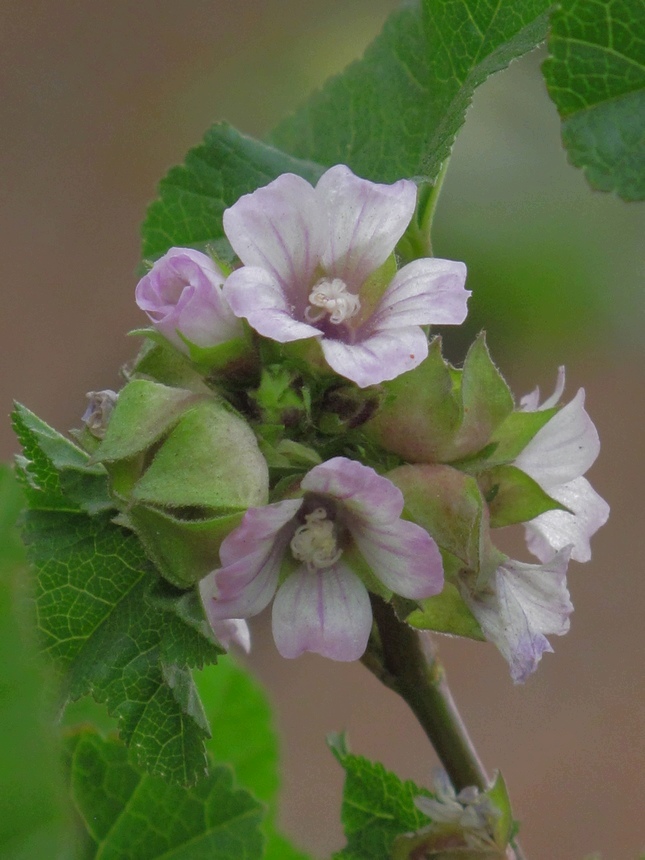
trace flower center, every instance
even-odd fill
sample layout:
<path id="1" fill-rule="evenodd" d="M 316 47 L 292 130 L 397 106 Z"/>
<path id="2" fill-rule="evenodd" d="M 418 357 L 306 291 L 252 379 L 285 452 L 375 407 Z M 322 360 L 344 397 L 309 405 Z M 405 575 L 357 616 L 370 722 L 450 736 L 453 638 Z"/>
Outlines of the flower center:
<path id="1" fill-rule="evenodd" d="M 305 317 L 308 322 L 314 323 L 323 318 L 325 314 L 329 314 L 329 321 L 334 324 L 340 324 L 351 318 L 357 314 L 361 306 L 359 297 L 349 292 L 345 283 L 339 278 L 322 278 L 314 286 L 308 298 L 309 304 L 305 311 Z"/>
<path id="2" fill-rule="evenodd" d="M 305 562 L 310 570 L 314 569 L 325 569 L 333 566 L 340 558 L 343 552 L 338 547 L 334 530 L 334 523 L 327 518 L 327 511 L 322 507 L 318 507 L 309 514 L 305 515 L 305 523 L 297 528 L 290 543 L 290 547 L 294 557 L 299 561 Z"/>

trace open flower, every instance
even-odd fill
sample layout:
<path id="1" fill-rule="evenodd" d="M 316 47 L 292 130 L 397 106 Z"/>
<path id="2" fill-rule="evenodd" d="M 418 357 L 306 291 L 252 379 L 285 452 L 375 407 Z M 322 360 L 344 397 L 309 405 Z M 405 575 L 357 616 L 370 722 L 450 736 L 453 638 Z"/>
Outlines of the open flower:
<path id="1" fill-rule="evenodd" d="M 165 255 L 155 262 L 152 268 L 138 283 L 135 294 L 136 303 L 146 313 L 156 329 L 184 354 L 190 352 L 186 341 L 203 348 L 209 348 L 241 336 L 242 326 L 239 320 L 233 313 L 222 293 L 225 275 L 211 258 L 201 252 L 188 248 L 171 248 Z"/>
<path id="2" fill-rule="evenodd" d="M 223 291 L 234 311 L 262 335 L 282 343 L 317 337 L 327 362 L 339 374 L 364 387 L 393 378 L 419 365 L 428 353 L 427 336 L 420 326 L 430 324 L 460 324 L 465 318 L 468 293 L 464 288 L 466 268 L 463 263 L 433 258 L 414 260 L 396 273 L 384 292 L 371 276 L 389 259 L 413 216 L 416 203 L 416 186 L 406 179 L 388 186 L 358 178 L 343 164 L 326 171 L 314 187 L 297 175 L 284 174 L 268 185 L 240 198 L 223 216 L 225 233 L 244 266 L 230 274 Z"/>
<path id="3" fill-rule="evenodd" d="M 514 464 L 531 477 L 554 499 L 567 507 L 569 511 L 555 510 L 547 511 L 525 525 L 527 544 L 530 551 L 543 562 L 552 556 L 554 550 L 559 550 L 568 545 L 572 545 L 571 558 L 584 563 L 591 558 L 590 538 L 607 520 L 610 508 L 583 476 L 598 456 L 600 444 L 596 429 L 584 407 L 584 390 L 580 389 L 572 401 L 564 406 L 536 434 L 516 459 Z M 543 410 L 557 405 L 564 387 L 564 368 L 560 368 L 555 393 L 539 407 L 539 389 L 522 399 L 522 407 L 527 411 Z"/>
<path id="4" fill-rule="evenodd" d="M 566 584 L 566 574 L 571 548 L 567 546 L 552 556 L 548 562 L 540 565 L 524 563 L 508 558 L 497 569 L 483 589 L 476 589 L 472 581 L 474 574 L 460 580 L 460 590 L 465 601 L 478 621 L 487 640 L 495 644 L 510 665 L 512 679 L 516 683 L 524 682 L 529 675 L 535 671 L 543 653 L 553 651 L 546 635 L 564 635 L 569 630 L 569 616 L 573 610 Z"/>
<path id="5" fill-rule="evenodd" d="M 442 559 L 434 541 L 422 527 L 401 519 L 403 495 L 390 481 L 364 465 L 339 456 L 311 469 L 301 482 L 303 497 L 247 510 L 240 526 L 224 539 L 220 551 L 222 567 L 203 579 L 199 588 L 211 625 L 227 618 L 246 618 L 261 612 L 273 598 L 273 634 L 278 650 L 284 657 L 292 658 L 311 650 L 338 661 L 358 660 L 366 648 L 373 618 L 367 589 L 362 580 L 366 565 L 380 582 L 379 587 L 415 600 L 438 594 L 443 585 Z"/>

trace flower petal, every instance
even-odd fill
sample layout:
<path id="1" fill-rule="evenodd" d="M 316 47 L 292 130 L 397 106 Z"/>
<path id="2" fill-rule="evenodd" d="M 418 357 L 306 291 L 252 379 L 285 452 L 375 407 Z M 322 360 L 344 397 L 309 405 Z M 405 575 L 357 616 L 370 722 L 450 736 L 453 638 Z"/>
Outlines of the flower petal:
<path id="1" fill-rule="evenodd" d="M 288 577 L 279 589 L 274 602 L 272 621 L 274 639 L 279 652 L 284 658 L 296 658 L 306 651 L 311 651 L 338 661 L 351 661 L 359 659 L 365 651 L 372 625 L 372 611 L 367 590 L 358 577 L 345 565 L 339 564 L 329 570 L 308 571 L 304 566 Z"/>
<path id="2" fill-rule="evenodd" d="M 375 331 L 395 329 L 407 326 L 433 324 L 462 324 L 467 314 L 467 301 L 471 293 L 464 289 L 467 269 L 464 263 L 436 258 L 426 258 L 414 261 L 403 267 L 395 276 L 382 298 L 370 322 Z"/>
<path id="3" fill-rule="evenodd" d="M 324 219 L 316 193 L 310 184 L 299 176 L 287 173 L 280 176 L 268 185 L 242 197 L 223 214 L 224 231 L 236 254 L 245 265 L 259 267 L 269 272 L 288 293 L 300 289 L 306 299 L 314 273 L 320 262 L 326 237 Z"/>
<path id="4" fill-rule="evenodd" d="M 444 579 L 442 558 L 436 543 L 422 527 L 414 523 L 400 519 L 388 524 L 372 524 L 354 517 L 348 524 L 359 550 L 377 577 L 396 594 L 412 599 L 423 599 L 437 594 L 443 589 Z"/>
<path id="5" fill-rule="evenodd" d="M 296 499 L 291 499 L 256 508 L 248 508 L 239 526 L 235 529 L 224 539 L 220 548 L 220 558 L 223 568 L 252 555 L 266 553 L 282 528 L 295 516 L 302 504 L 302 500 Z"/>
<path id="6" fill-rule="evenodd" d="M 565 385 L 565 367 L 561 365 L 558 369 L 558 374 L 555 388 L 553 394 L 540 405 L 539 401 L 540 393 L 539 387 L 537 387 L 530 393 L 522 397 L 520 401 L 521 411 L 543 411 L 551 408 L 557 405 L 562 395 Z"/>
<path id="7" fill-rule="evenodd" d="M 593 463 L 598 455 L 600 447 L 599 437 L 594 424 L 584 408 L 584 390 L 580 389 L 574 399 L 560 410 L 537 433 L 515 460 L 514 464 L 539 483 L 542 488 L 549 492 L 558 485 L 567 483 L 583 475 Z"/>
<path id="8" fill-rule="evenodd" d="M 558 550 L 568 545 L 573 545 L 570 557 L 579 562 L 589 561 L 591 557 L 590 538 L 607 520 L 609 513 L 609 506 L 591 486 L 585 478 L 581 477 L 566 484 L 553 488 L 550 492 L 552 497 L 569 508 L 573 512 L 554 510 L 545 512 L 526 524 L 524 529 L 529 550 L 543 562 L 552 555 L 554 550 Z"/>
<path id="9" fill-rule="evenodd" d="M 389 331 L 379 331 L 356 343 L 345 343 L 339 340 L 323 338 L 321 344 L 325 358 L 330 366 L 340 375 L 349 379 L 362 388 L 395 378 L 403 373 L 416 368 L 428 355 L 428 343 L 426 335 L 419 326 L 410 326 Z"/>
<path id="10" fill-rule="evenodd" d="M 271 273 L 261 268 L 250 266 L 245 266 L 233 272 L 224 284 L 224 295 L 237 317 L 245 317 L 251 326 L 262 335 L 282 343 L 313 337 L 321 337 L 320 330 L 294 318 L 295 309 L 285 290 Z"/>
<path id="11" fill-rule="evenodd" d="M 325 172 L 318 182 L 315 191 L 321 209 L 328 214 L 328 243 L 322 258 L 323 266 L 329 276 L 341 278 L 348 285 L 358 289 L 368 276 L 384 263 L 407 228 L 415 209 L 417 192 L 414 183 L 408 180 L 400 180 L 392 185 L 378 184 L 356 177 L 346 165 L 336 165 Z"/>
<path id="12" fill-rule="evenodd" d="M 235 644 L 247 653 L 250 653 L 251 643 L 250 631 L 247 623 L 244 619 L 238 618 L 228 618 L 216 621 L 211 624 L 214 633 L 219 643 L 228 651 L 231 645 Z"/>
<path id="13" fill-rule="evenodd" d="M 498 568 L 485 591 L 474 593 L 461 583 L 462 596 L 479 622 L 487 639 L 496 645 L 510 666 L 512 679 L 516 683 L 523 682 L 536 668 L 543 653 L 553 650 L 546 638 L 547 634 L 563 635 L 569 630 L 569 616 L 573 610 L 566 584 L 566 571 L 571 547 L 566 547 L 554 555 L 548 563 L 543 565 L 526 564 L 510 559 Z"/>
<path id="14" fill-rule="evenodd" d="M 350 513 L 371 524 L 390 523 L 399 518 L 403 510 L 404 500 L 401 490 L 388 479 L 379 475 L 375 470 L 356 461 L 343 457 L 336 457 L 312 468 L 301 482 L 303 491 L 328 495 L 341 502 Z"/>

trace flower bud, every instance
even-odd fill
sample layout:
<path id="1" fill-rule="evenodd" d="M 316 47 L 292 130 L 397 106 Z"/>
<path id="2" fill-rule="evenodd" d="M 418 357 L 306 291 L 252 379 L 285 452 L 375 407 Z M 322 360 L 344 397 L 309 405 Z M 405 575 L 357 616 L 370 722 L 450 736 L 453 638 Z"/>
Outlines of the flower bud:
<path id="1" fill-rule="evenodd" d="M 201 252 L 188 248 L 171 248 L 137 284 L 135 295 L 137 305 L 146 313 L 156 329 L 178 349 L 189 355 L 191 344 L 204 350 L 240 337 L 243 332 L 242 324 L 235 316 L 222 294 L 222 286 L 226 276 L 212 259 Z"/>
<path id="2" fill-rule="evenodd" d="M 87 392 L 88 405 L 81 419 L 89 432 L 96 438 L 101 439 L 105 436 L 107 425 L 116 402 L 118 395 L 113 390 L 108 389 L 104 390 Z"/>

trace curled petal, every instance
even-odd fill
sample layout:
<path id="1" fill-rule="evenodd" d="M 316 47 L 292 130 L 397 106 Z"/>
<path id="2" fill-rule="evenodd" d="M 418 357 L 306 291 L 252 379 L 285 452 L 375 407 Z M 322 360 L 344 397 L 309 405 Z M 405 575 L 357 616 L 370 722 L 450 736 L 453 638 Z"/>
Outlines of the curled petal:
<path id="1" fill-rule="evenodd" d="M 362 388 L 392 379 L 418 366 L 428 356 L 428 343 L 426 335 L 419 326 L 409 326 L 389 331 L 378 331 L 354 343 L 346 343 L 326 338 L 321 341 L 323 352 L 328 363 L 338 374 L 353 381 Z"/>
<path id="2" fill-rule="evenodd" d="M 403 267 L 395 276 L 382 298 L 371 321 L 374 330 L 381 331 L 415 325 L 437 324 L 461 324 L 467 315 L 467 301 L 471 293 L 464 289 L 467 268 L 464 263 L 436 258 L 418 259 Z"/>
<path id="3" fill-rule="evenodd" d="M 296 658 L 306 651 L 314 652 L 338 661 L 352 661 L 360 658 L 365 650 L 371 629 L 372 615 L 368 592 L 358 577 L 345 565 L 339 564 L 330 569 L 311 571 L 303 567 L 291 575 L 278 590 L 273 607 L 272 625 L 274 638 L 279 652 L 284 658 Z"/>
<path id="4" fill-rule="evenodd" d="M 555 388 L 553 394 L 540 405 L 539 401 L 540 395 L 540 390 L 538 386 L 530 393 L 522 397 L 520 401 L 521 411 L 542 411 L 556 406 L 559 402 L 565 387 L 565 366 L 560 366 L 558 370 L 558 374 Z"/>
<path id="5" fill-rule="evenodd" d="M 540 515 L 525 525 L 525 531 L 528 549 L 543 562 L 550 558 L 554 550 L 558 550 L 568 545 L 573 545 L 570 557 L 579 562 L 589 561 L 591 557 L 590 539 L 607 520 L 609 513 L 609 506 L 591 486 L 585 478 L 581 477 L 566 484 L 553 488 L 550 492 L 552 497 L 566 506 L 572 512 L 556 510 L 548 511 Z"/>
<path id="6" fill-rule="evenodd" d="M 404 501 L 402 492 L 388 479 L 377 474 L 375 470 L 356 461 L 343 457 L 336 457 L 312 468 L 301 482 L 301 487 L 304 491 L 329 495 L 343 503 L 343 507 L 362 521 L 372 524 L 389 523 L 399 518 L 403 510 Z"/>
<path id="7" fill-rule="evenodd" d="M 423 599 L 437 594 L 442 590 L 444 582 L 442 558 L 436 543 L 422 527 L 414 523 L 399 519 L 389 524 L 370 524 L 356 519 L 348 526 L 361 553 L 377 577 L 396 594 L 412 599 Z"/>
<path id="8" fill-rule="evenodd" d="M 247 266 L 234 271 L 227 280 L 224 286 L 224 294 L 236 316 L 246 318 L 251 326 L 262 335 L 282 343 L 313 337 L 320 337 L 322 333 L 316 328 L 294 318 L 294 303 L 273 274 L 259 267 Z"/>
<path id="9" fill-rule="evenodd" d="M 323 174 L 315 189 L 316 196 L 328 218 L 328 242 L 323 254 L 322 264 L 329 275 L 340 278 L 357 289 L 368 276 L 386 261 L 407 228 L 415 209 L 417 192 L 414 183 L 408 180 L 401 180 L 391 185 L 378 184 L 356 177 L 346 165 L 336 165 Z"/>
<path id="10" fill-rule="evenodd" d="M 510 666 L 512 679 L 516 683 L 524 682 L 529 675 L 534 672 L 543 653 L 553 650 L 545 636 L 550 634 L 563 635 L 569 630 L 569 616 L 573 610 L 566 584 L 566 572 L 571 547 L 566 547 L 555 554 L 547 564 L 541 565 L 526 564 L 509 559 L 498 568 L 484 591 L 474 592 L 461 584 L 462 596 L 479 622 L 487 639 L 496 645 Z"/>
<path id="11" fill-rule="evenodd" d="M 227 650 L 228 650 L 233 643 L 249 654 L 251 647 L 251 640 L 250 631 L 247 623 L 244 619 L 238 618 L 228 618 L 221 620 L 212 622 L 212 628 L 215 635 L 220 644 Z"/>
<path id="12" fill-rule="evenodd" d="M 314 190 L 307 181 L 293 174 L 286 173 L 280 176 L 268 185 L 242 197 L 222 215 L 225 233 L 235 252 L 246 266 L 265 268 L 288 294 L 305 284 L 309 284 L 320 261 L 326 237 L 324 218 Z"/>
<path id="13" fill-rule="evenodd" d="M 549 492 L 558 485 L 567 483 L 584 474 L 598 456 L 600 444 L 596 428 L 584 408 L 584 390 L 580 389 L 575 398 L 558 412 L 542 427 L 515 460 L 515 465 L 535 480 L 541 487 Z"/>

